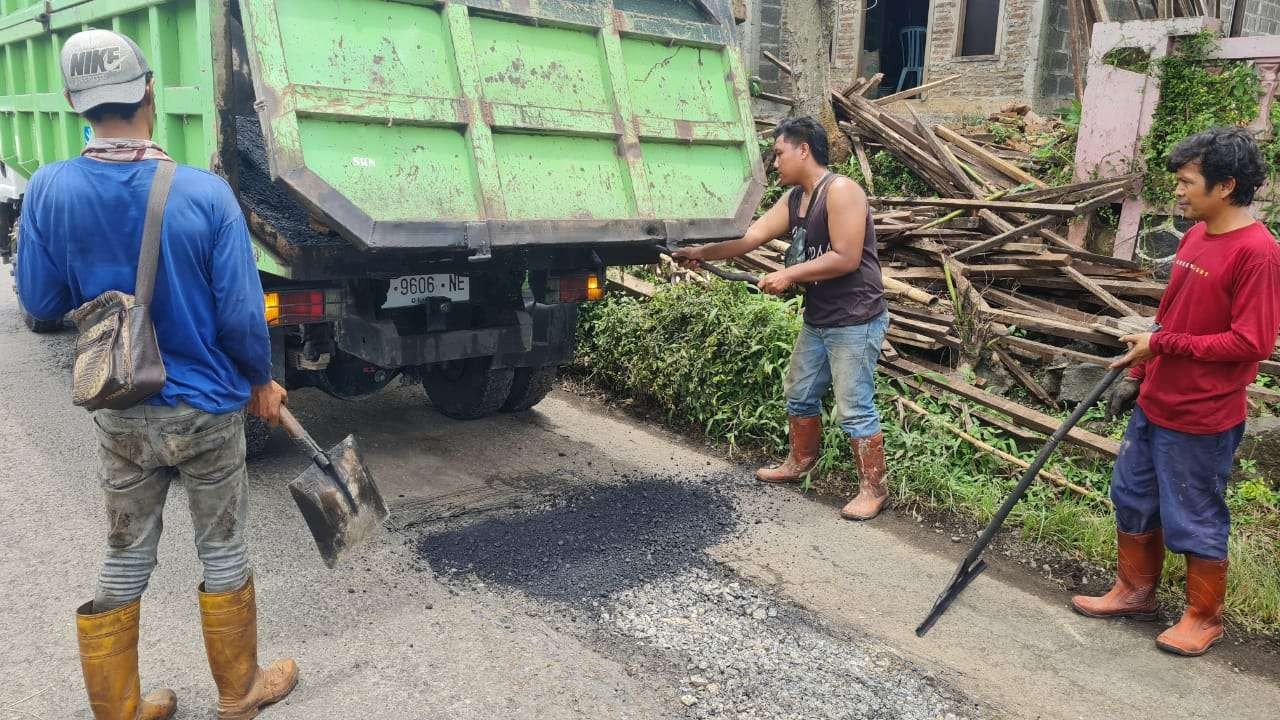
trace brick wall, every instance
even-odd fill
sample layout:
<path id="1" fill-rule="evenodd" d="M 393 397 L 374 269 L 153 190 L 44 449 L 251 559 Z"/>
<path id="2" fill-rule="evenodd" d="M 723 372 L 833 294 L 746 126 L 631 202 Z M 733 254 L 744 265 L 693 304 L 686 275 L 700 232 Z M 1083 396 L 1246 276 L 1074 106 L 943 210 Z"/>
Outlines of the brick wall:
<path id="1" fill-rule="evenodd" d="M 990 112 L 993 105 L 1003 101 L 1029 99 L 1029 79 L 1033 79 L 1037 66 L 1033 52 L 1040 40 L 1042 26 L 1038 22 L 1041 6 L 1047 0 L 1002 0 L 1002 26 L 997 37 L 995 56 L 972 58 L 958 56 L 962 0 L 935 0 L 929 24 L 930 33 L 926 69 L 926 80 L 935 80 L 952 75 L 961 75 L 957 80 L 927 95 L 926 105 L 929 110 L 940 113 Z"/>
<path id="2" fill-rule="evenodd" d="M 852 82 L 859 67 L 859 61 L 863 44 L 863 9 L 866 4 L 865 0 L 836 0 L 835 8 L 836 16 L 833 41 L 833 54 L 831 70 L 832 84 L 842 88 Z"/>

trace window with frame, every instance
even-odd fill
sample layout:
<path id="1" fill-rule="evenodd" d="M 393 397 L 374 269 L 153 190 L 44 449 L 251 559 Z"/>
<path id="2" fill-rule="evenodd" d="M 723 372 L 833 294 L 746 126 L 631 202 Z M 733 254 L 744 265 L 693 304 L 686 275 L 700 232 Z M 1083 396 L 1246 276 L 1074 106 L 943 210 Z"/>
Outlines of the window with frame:
<path id="1" fill-rule="evenodd" d="M 996 54 L 1002 0 L 960 0 L 962 17 L 959 41 L 958 54 L 963 57 L 988 56 Z"/>

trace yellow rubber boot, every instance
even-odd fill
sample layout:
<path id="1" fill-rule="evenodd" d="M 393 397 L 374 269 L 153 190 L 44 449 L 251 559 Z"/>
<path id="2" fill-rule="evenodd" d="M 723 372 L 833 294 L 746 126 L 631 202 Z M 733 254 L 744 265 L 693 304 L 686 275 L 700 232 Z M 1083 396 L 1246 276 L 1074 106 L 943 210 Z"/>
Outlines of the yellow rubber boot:
<path id="1" fill-rule="evenodd" d="M 142 699 L 138 666 L 140 599 L 129 604 L 106 612 L 94 613 L 92 601 L 81 606 L 75 614 L 82 669 L 90 704 L 95 720 L 168 720 L 176 712 L 177 696 L 170 690 L 159 690 Z"/>
<path id="2" fill-rule="evenodd" d="M 256 605 L 253 581 L 251 577 L 241 589 L 224 593 L 206 593 L 202 583 L 199 594 L 203 633 L 210 668 L 219 692 L 218 720 L 247 720 L 258 716 L 261 708 L 281 700 L 293 690 L 298 680 L 298 667 L 292 659 L 279 660 L 264 668 L 258 667 L 257 646 Z"/>

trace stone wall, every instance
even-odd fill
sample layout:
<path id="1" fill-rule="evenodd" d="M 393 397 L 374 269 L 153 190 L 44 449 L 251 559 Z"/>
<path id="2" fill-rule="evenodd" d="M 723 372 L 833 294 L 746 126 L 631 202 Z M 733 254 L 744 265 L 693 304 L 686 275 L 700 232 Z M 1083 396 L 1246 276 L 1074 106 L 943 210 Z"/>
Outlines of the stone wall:
<path id="1" fill-rule="evenodd" d="M 748 0 L 750 22 L 757 24 L 754 49 L 757 55 L 747 61 L 749 71 L 760 77 L 767 90 L 780 94 L 785 91 L 784 74 L 772 63 L 763 58 L 763 52 L 767 51 L 776 57 L 783 58 L 782 25 L 783 0 Z"/>
<path id="2" fill-rule="evenodd" d="M 1065 3 L 1050 2 L 1045 10 L 1046 14 L 1040 52 L 1040 63 L 1036 92 L 1040 105 L 1062 105 L 1075 97 L 1074 81 L 1073 62 L 1071 55 L 1069 18 Z"/>

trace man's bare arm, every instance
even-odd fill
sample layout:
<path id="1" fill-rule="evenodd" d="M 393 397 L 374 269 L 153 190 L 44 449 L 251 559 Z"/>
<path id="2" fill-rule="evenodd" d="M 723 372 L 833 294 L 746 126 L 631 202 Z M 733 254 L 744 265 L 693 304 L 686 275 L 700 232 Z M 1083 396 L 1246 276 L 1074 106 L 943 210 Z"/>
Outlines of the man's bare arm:
<path id="1" fill-rule="evenodd" d="M 783 236 L 788 232 L 790 224 L 789 211 L 786 201 L 788 196 L 785 196 L 752 224 L 745 235 L 741 238 L 734 240 L 681 249 L 674 254 L 678 261 L 697 263 L 697 261 L 720 260 L 738 257 L 754 250 L 770 240 Z"/>

